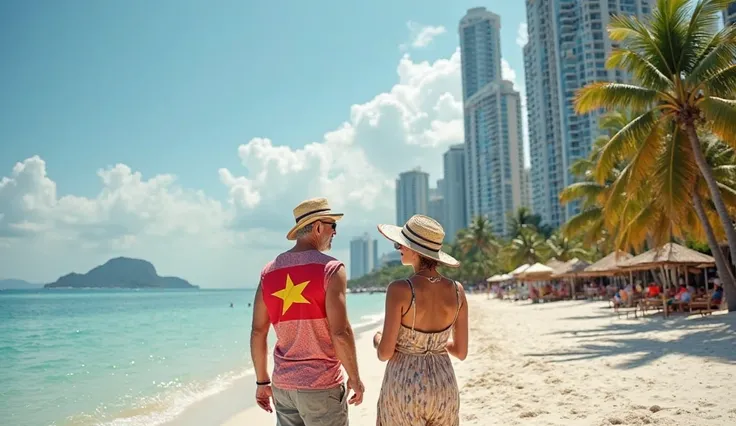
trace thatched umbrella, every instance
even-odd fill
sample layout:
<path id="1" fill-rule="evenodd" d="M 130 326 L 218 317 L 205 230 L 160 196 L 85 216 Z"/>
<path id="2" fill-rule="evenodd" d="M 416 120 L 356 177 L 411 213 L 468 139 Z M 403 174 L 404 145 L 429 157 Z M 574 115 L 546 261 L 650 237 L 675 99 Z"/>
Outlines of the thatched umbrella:
<path id="1" fill-rule="evenodd" d="M 552 278 L 570 278 L 571 293 L 570 294 L 573 299 L 575 298 L 575 281 L 578 275 L 590 265 L 590 263 L 586 261 L 575 258 L 554 269 L 552 276 Z"/>
<path id="2" fill-rule="evenodd" d="M 554 269 L 546 265 L 540 263 L 536 263 L 523 271 L 520 275 L 521 278 L 526 281 L 548 281 L 551 277 Z"/>
<path id="3" fill-rule="evenodd" d="M 620 267 L 633 273 L 633 271 L 648 270 L 661 268 L 663 273 L 665 286 L 664 291 L 666 292 L 671 280 L 669 272 L 683 267 L 700 267 L 711 266 L 715 264 L 714 258 L 683 246 L 675 243 L 667 243 L 664 246 L 650 250 L 637 256 L 620 263 Z M 689 284 L 689 275 L 685 273 L 686 285 Z M 664 312 L 667 313 L 666 301 L 662 301 L 665 303 Z M 706 292 L 707 290 L 707 277 L 706 279 Z"/>
<path id="4" fill-rule="evenodd" d="M 555 270 L 564 266 L 567 263 L 554 258 L 553 258 L 544 264 L 554 270 Z"/>
<path id="5" fill-rule="evenodd" d="M 623 272 L 620 267 L 620 263 L 633 257 L 631 254 L 621 251 L 615 251 L 584 269 L 578 273 L 578 276 L 585 277 L 593 277 L 612 276 Z"/>
<path id="6" fill-rule="evenodd" d="M 527 264 L 523 264 L 512 271 L 508 273 L 510 274 L 507 275 L 511 275 L 513 277 L 517 277 L 521 274 L 528 268 L 532 265 Z"/>

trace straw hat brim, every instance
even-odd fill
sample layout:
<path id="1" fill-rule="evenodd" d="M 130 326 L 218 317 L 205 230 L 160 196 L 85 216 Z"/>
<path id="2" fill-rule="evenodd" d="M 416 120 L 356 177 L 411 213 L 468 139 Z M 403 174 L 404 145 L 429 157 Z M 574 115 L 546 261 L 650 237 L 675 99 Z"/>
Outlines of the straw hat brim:
<path id="1" fill-rule="evenodd" d="M 287 234 L 287 240 L 295 240 L 297 231 L 302 228 L 319 220 L 324 219 L 331 219 L 337 222 L 342 218 L 344 214 L 340 213 L 336 213 L 326 212 L 327 213 L 309 217 L 304 219 L 296 224 Z"/>
<path id="2" fill-rule="evenodd" d="M 450 255 L 441 250 L 437 252 L 421 247 L 407 239 L 402 233 L 402 227 L 392 225 L 382 224 L 377 226 L 379 232 L 388 239 L 412 250 L 423 256 L 437 261 L 440 263 L 450 267 L 460 267 L 460 262 Z"/>

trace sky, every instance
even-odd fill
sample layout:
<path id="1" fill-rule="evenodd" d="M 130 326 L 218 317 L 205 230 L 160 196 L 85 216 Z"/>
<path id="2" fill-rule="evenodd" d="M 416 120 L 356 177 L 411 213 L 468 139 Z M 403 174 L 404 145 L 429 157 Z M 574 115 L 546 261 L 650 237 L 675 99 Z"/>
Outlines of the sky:
<path id="1" fill-rule="evenodd" d="M 102 2 L 91 0 L 31 2 L 15 0 L 0 2 L 0 248 L 0 277 L 46 283 L 72 271 L 83 273 L 115 256 L 149 259 L 161 275 L 177 275 L 203 287 L 253 287 L 264 263 L 291 245 L 284 237 L 293 222 L 292 209 L 303 199 L 325 195 L 334 209 L 345 213 L 330 254 L 349 263 L 349 239 L 367 232 L 379 240 L 376 223 L 395 223 L 395 180 L 398 173 L 418 166 L 430 173 L 431 187 L 442 174 L 442 153 L 463 139 L 458 22 L 469 8 L 483 6 L 500 15 L 504 75 L 524 94 L 522 46 L 527 35 L 523 1 L 378 0 L 373 2 L 228 1 L 208 2 L 181 0 Z M 380 241 L 379 254 L 390 249 L 388 242 Z"/>

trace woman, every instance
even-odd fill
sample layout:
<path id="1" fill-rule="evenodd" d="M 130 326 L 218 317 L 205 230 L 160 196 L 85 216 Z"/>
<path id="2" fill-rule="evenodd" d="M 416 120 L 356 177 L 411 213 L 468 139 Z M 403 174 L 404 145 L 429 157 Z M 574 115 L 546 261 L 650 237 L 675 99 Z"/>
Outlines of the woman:
<path id="1" fill-rule="evenodd" d="M 374 341 L 380 361 L 388 361 L 378 403 L 377 426 L 459 426 L 459 391 L 449 354 L 464 361 L 468 348 L 468 312 L 465 292 L 460 284 L 437 273 L 438 264 L 459 267 L 459 262 L 441 250 L 444 234 L 442 226 L 430 217 L 415 214 L 402 228 L 391 225 L 378 225 L 379 232 L 394 243 L 395 248 L 400 251 L 402 264 L 412 266 L 414 273 L 407 279 L 392 282 L 387 289 L 385 317 L 383 331 L 376 334 Z"/>

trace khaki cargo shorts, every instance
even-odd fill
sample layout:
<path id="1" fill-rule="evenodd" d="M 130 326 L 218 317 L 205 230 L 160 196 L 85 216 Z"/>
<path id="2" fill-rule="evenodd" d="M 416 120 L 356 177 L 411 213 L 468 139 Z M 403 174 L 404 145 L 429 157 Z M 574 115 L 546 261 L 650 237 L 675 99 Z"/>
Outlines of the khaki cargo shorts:
<path id="1" fill-rule="evenodd" d="M 344 383 L 338 387 L 325 390 L 283 390 L 272 386 L 274 404 L 277 417 L 277 426 L 348 426 L 348 414 L 347 393 Z"/>

